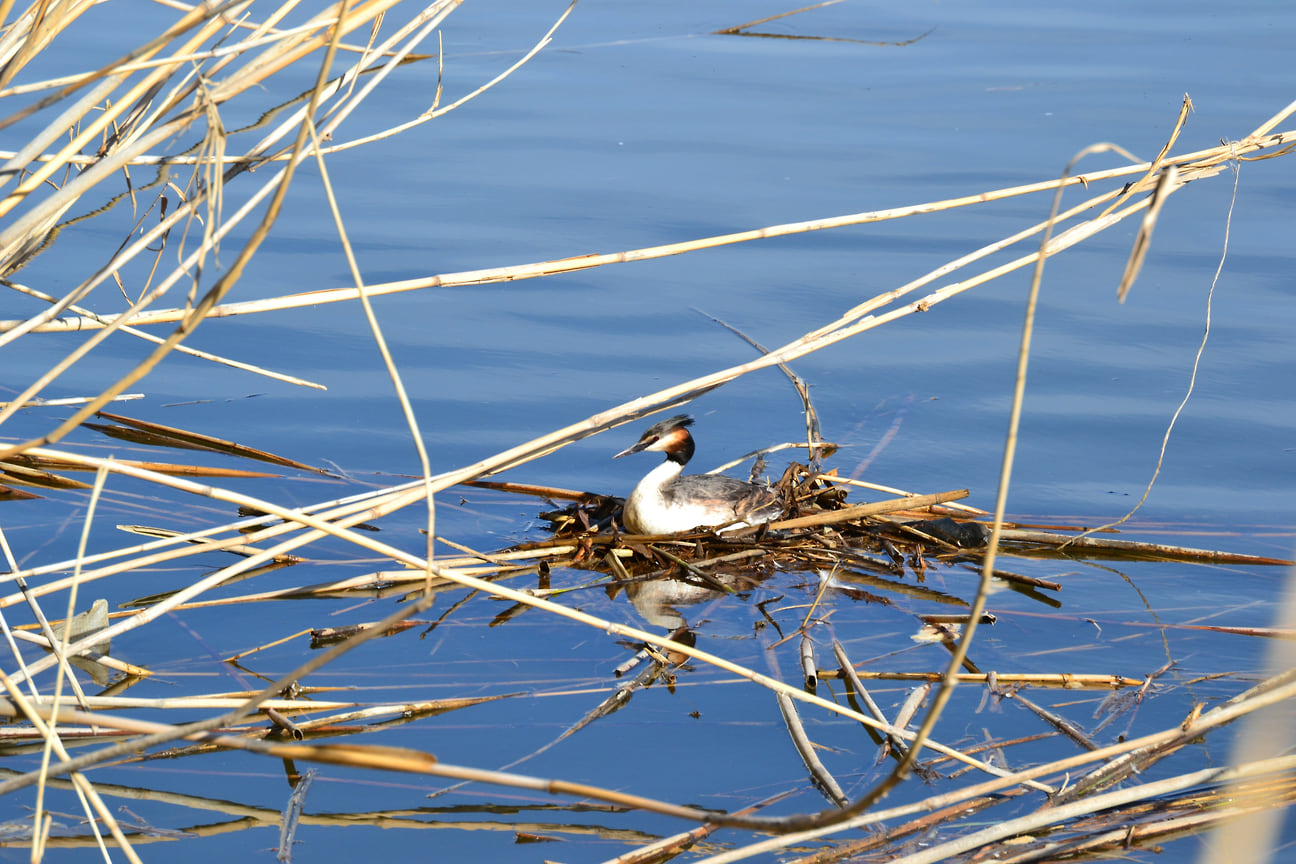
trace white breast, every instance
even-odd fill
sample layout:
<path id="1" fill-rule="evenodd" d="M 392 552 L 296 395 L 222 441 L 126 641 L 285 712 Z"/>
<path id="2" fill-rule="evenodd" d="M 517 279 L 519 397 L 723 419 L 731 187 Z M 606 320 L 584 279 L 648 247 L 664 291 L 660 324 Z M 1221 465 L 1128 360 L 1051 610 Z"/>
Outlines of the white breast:
<path id="1" fill-rule="evenodd" d="M 686 530 L 702 523 L 692 523 L 675 528 L 674 509 L 668 507 L 662 493 L 663 487 L 679 475 L 684 467 L 668 459 L 645 476 L 636 486 L 625 502 L 622 521 L 626 529 L 637 534 L 660 534 Z"/>
<path id="2" fill-rule="evenodd" d="M 723 531 L 748 527 L 747 521 L 737 521 L 738 515 L 732 507 L 727 507 L 724 492 L 731 491 L 736 482 L 729 478 L 702 476 L 687 476 L 682 490 L 679 476 L 683 466 L 668 460 L 644 477 L 631 493 L 624 506 L 622 521 L 628 531 L 638 534 L 667 534 L 685 531 L 701 526 L 709 527 L 726 526 Z M 768 521 L 779 514 L 776 506 L 769 512 L 759 512 L 756 523 Z"/>

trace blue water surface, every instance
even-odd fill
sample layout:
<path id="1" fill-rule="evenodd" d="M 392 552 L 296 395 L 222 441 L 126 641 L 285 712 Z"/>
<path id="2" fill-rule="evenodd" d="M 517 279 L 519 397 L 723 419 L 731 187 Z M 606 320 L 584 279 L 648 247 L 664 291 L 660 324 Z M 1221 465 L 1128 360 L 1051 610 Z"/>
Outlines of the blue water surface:
<path id="1" fill-rule="evenodd" d="M 1150 160 L 1169 137 L 1186 93 L 1194 103 L 1175 153 L 1242 138 L 1291 101 L 1290 40 L 1296 9 L 1266 2 L 1051 5 L 845 2 L 751 27 L 765 37 L 714 32 L 790 10 L 771 3 L 582 0 L 543 52 L 495 88 L 429 124 L 328 158 L 328 171 L 365 281 L 379 283 L 674 243 L 793 222 L 941 201 L 1054 179 L 1083 147 L 1107 141 Z M 1097 525 L 1123 517 L 1145 493 L 1173 414 L 1193 386 L 1129 537 L 1286 558 L 1292 553 L 1296 355 L 1291 218 L 1296 172 L 1291 157 L 1232 164 L 1169 198 L 1138 282 L 1122 305 L 1115 294 L 1138 224 L 1131 218 L 1046 264 L 1008 510 L 1024 522 Z M 754 358 L 755 350 L 707 317 L 719 318 L 773 349 L 870 299 L 1046 218 L 1051 198 L 1039 195 L 516 282 L 428 289 L 374 298 L 375 313 L 413 403 L 433 472 L 454 469 L 635 398 Z M 841 474 L 922 493 L 967 488 L 976 507 L 994 505 L 1030 275 L 1028 267 L 797 361 Z M 347 478 L 231 479 L 227 487 L 294 506 L 338 497 L 420 471 L 409 431 L 358 303 L 342 303 L 207 321 L 186 344 L 322 383 L 309 390 L 175 354 L 132 389 L 145 397 L 115 410 L 333 468 Z M 1285 573 L 1275 568 L 1011 560 L 1003 566 L 1065 584 L 1051 605 L 1011 591 L 990 598 L 998 620 L 972 652 L 984 669 L 1145 675 L 1174 660 L 1163 696 L 1104 730 L 1103 744 L 1177 724 L 1195 705 L 1229 699 L 1262 673 L 1262 640 L 1159 626 L 1201 623 L 1269 627 Z M 478 596 L 436 630 L 375 641 L 327 669 L 313 684 L 355 688 L 364 700 L 541 693 L 394 727 L 360 741 L 415 748 L 459 764 L 496 768 L 548 744 L 606 696 L 626 651 L 602 631 L 532 613 L 490 629 L 505 604 Z M 729 810 L 806 783 L 769 693 L 696 663 L 669 689 L 660 685 L 515 770 Z M 555 797 L 476 786 L 428 800 L 449 781 L 323 767 L 307 811 L 366 816 L 302 826 L 298 861 L 434 850 L 436 859 L 601 861 L 687 825 L 666 818 L 548 811 Z M 171 616 L 114 644 L 114 654 L 159 667 L 132 695 L 208 692 L 257 688 L 309 656 L 301 640 L 265 650 L 236 672 L 221 658 L 309 627 L 379 620 L 395 601 L 349 599 L 197 610 Z M 315 163 L 302 164 L 279 220 L 228 299 L 238 301 L 351 285 Z M 761 447 L 805 437 L 800 399 L 781 372 L 771 368 L 740 379 L 691 403 L 702 471 Z M 501 73 L 546 32 L 566 3 L 469 0 L 444 24 L 444 106 Z M 291 789 L 268 759 L 225 753 L 103 770 L 95 780 L 234 800 L 272 821 Z M 794 631 L 819 585 L 814 573 L 773 573 L 739 603 L 687 608 L 702 647 L 768 674 L 755 604 L 768 601 L 781 625 Z M 842 597 L 830 624 L 855 661 L 899 672 L 942 669 L 947 652 L 911 642 L 914 613 L 940 604 L 901 596 L 893 606 Z M 638 424 L 590 438 L 506 473 L 504 479 L 624 496 L 652 459 L 610 460 L 639 434 Z M 487 551 L 543 536 L 537 499 L 455 489 L 439 497 L 437 533 Z M 132 217 L 123 201 L 112 216 L 72 224 L 15 278 L 56 294 L 78 283 L 116 249 Z M 23 567 L 72 558 L 85 510 L 83 493 L 51 493 L 41 501 L 4 504 L 5 535 Z M 90 549 L 130 543 L 115 525 L 156 522 L 161 508 L 179 531 L 233 520 L 232 507 L 204 499 L 168 500 L 147 484 L 113 480 Z M 31 70 L 29 80 L 109 62 L 165 15 L 95 9 Z M 409 120 L 432 105 L 438 65 L 431 60 L 400 68 L 334 137 L 343 141 Z M 935 734 L 952 744 L 1038 733 L 1041 722 L 1015 706 L 988 707 L 966 686 Z M 316 582 L 390 566 L 340 543 L 313 546 L 309 564 L 222 590 L 225 595 Z M 851 722 L 823 714 L 807 721 L 855 795 L 876 781 L 873 746 Z M 88 395 L 114 382 L 152 349 L 120 333 L 41 395 Z M 86 337 L 32 334 L 0 350 L 5 394 L 17 393 Z M 144 852 L 222 861 L 268 855 L 278 832 L 266 829 L 169 840 Z M 113 606 L 202 576 L 190 562 L 122 575 L 95 587 Z M 270 91 L 228 109 L 231 131 L 311 87 L 315 60 L 288 69 Z M 648 626 L 626 599 L 588 590 L 564 601 L 619 623 Z M 414 507 L 383 520 L 381 539 L 420 552 L 426 514 Z M 1105 693 L 1056 691 L 1038 697 L 1091 729 Z M 28 409 L 0 429 L 5 442 L 42 435 L 69 409 Z M 235 818 L 149 804 L 140 817 L 176 829 Z M 1154 770 L 1156 776 L 1227 761 L 1227 738 Z M 1034 251 L 1035 238 L 934 283 L 928 291 Z M 940 571 L 925 587 L 970 597 L 973 574 Z M 514 829 L 563 835 L 562 846 L 514 846 Z M 227 214 L 271 171 L 265 168 L 228 189 Z M 1052 742 L 1009 753 L 1018 765 L 1058 756 Z M 115 313 L 124 301 L 109 283 L 85 303 Z M 229 265 L 254 222 L 231 235 L 212 270 Z M 805 790 L 772 812 L 817 810 L 824 802 Z M 32 315 L 40 306 L 6 293 L 3 318 Z M 119 456 L 177 461 L 199 457 L 138 447 Z M 888 682 L 875 695 L 891 712 L 910 686 Z M 1110 151 L 1083 159 L 1078 172 L 1125 165 Z M 784 678 L 797 679 L 796 644 L 779 648 Z M 83 429 L 71 441 L 107 454 L 106 439 Z M 21 819 L 31 801 L 10 794 L 3 818 Z M 52 848 L 46 860 L 81 860 L 93 852 Z M 1068 190 L 1064 207 L 1109 187 Z M 424 619 L 435 619 L 464 594 L 451 592 Z M 249 147 L 260 131 L 234 135 L 230 148 Z M 1239 674 L 1225 682 L 1194 681 L 1219 670 Z M 146 270 L 136 266 L 125 279 L 138 292 Z M 372 813 L 408 817 L 397 831 Z M 788 453 L 770 457 L 776 478 Z"/>

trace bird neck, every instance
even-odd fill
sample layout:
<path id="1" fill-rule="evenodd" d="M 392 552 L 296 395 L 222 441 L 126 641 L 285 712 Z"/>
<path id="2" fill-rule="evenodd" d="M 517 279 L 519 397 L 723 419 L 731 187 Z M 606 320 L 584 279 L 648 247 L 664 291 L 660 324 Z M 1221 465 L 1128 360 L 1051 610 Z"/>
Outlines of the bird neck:
<path id="1" fill-rule="evenodd" d="M 677 464 L 680 470 L 687 464 L 694 454 L 695 450 L 695 445 L 691 436 L 686 431 L 681 440 L 666 452 L 666 457 L 667 463 L 673 463 Z"/>
<path id="2" fill-rule="evenodd" d="M 663 489 L 682 473 L 683 464 L 667 458 L 642 479 L 639 488 L 659 490 Z"/>

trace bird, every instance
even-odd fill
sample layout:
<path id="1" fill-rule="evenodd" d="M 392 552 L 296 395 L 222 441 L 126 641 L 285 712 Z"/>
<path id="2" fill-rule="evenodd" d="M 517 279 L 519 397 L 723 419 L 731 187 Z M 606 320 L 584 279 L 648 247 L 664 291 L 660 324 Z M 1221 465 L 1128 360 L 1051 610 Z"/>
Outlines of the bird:
<path id="1" fill-rule="evenodd" d="M 783 509 L 778 495 L 771 488 L 718 474 L 682 475 L 682 471 L 694 453 L 695 445 L 688 428 L 694 422 L 690 415 L 678 415 L 647 428 L 637 443 L 612 457 L 618 458 L 643 451 L 664 452 L 665 460 L 641 479 L 624 503 L 622 523 L 628 531 L 638 534 L 672 534 L 700 527 L 717 528 L 721 533 L 770 522 L 782 515 Z"/>

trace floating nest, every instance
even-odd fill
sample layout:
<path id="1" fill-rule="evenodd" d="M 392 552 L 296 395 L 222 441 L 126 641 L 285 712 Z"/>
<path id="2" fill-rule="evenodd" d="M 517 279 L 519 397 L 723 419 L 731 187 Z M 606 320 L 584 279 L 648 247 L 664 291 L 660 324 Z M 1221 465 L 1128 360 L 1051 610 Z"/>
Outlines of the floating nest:
<path id="1" fill-rule="evenodd" d="M 955 502 L 968 496 L 966 489 L 923 495 L 906 495 L 865 503 L 851 502 L 849 493 L 860 484 L 792 462 L 774 486 L 784 505 L 784 517 L 768 524 L 720 533 L 704 529 L 679 534 L 654 536 L 623 533 L 621 522 L 622 498 L 553 488 L 485 481 L 472 482 L 473 486 L 542 496 L 563 506 L 538 513 L 553 537 L 510 547 L 505 553 L 530 553 L 554 565 L 595 571 L 612 577 L 612 589 L 668 580 L 705 591 L 734 593 L 752 588 L 777 571 L 818 573 L 843 591 L 874 602 L 887 600 L 869 590 L 898 588 L 949 604 L 950 594 L 923 587 L 931 570 L 981 572 L 993 529 L 987 513 Z M 1018 557 L 1095 558 L 1241 564 L 1285 564 L 1283 560 L 1209 550 L 1117 539 L 1110 528 L 1092 536 L 1084 526 L 1005 523 L 1000 534 L 1001 551 Z M 1012 588 L 1054 606 L 1062 584 L 996 567 L 992 575 Z"/>

